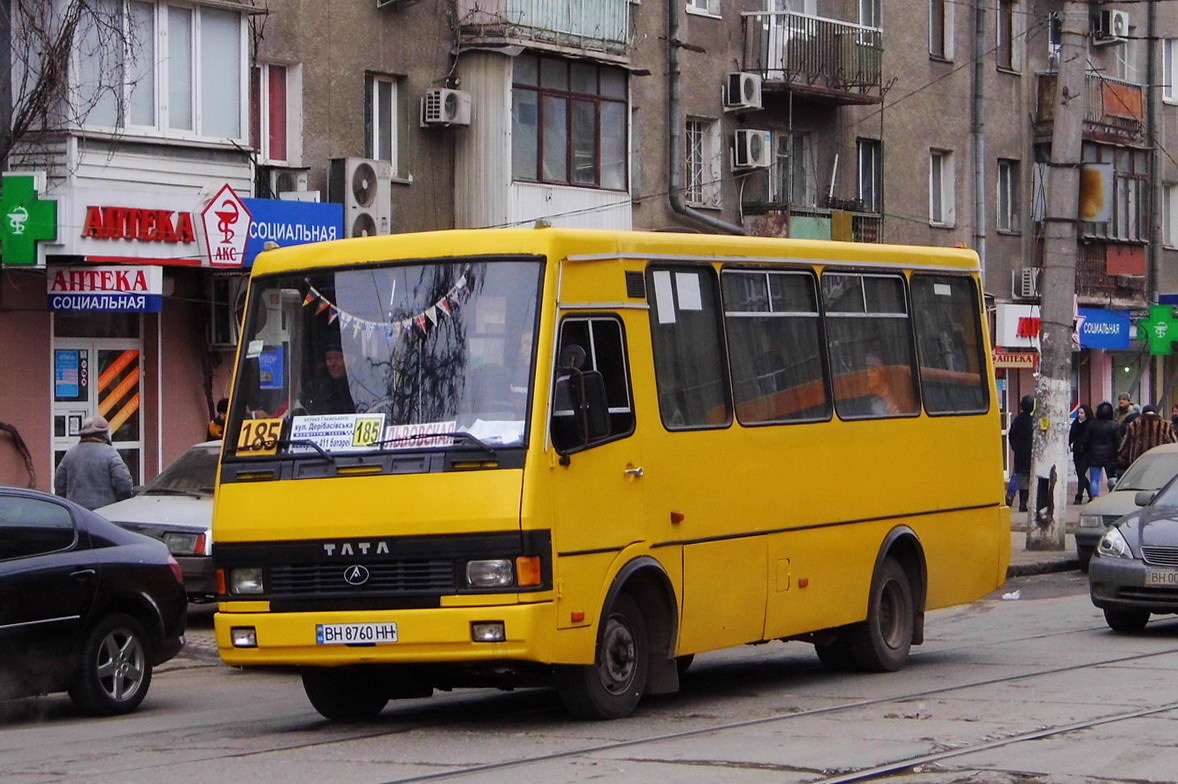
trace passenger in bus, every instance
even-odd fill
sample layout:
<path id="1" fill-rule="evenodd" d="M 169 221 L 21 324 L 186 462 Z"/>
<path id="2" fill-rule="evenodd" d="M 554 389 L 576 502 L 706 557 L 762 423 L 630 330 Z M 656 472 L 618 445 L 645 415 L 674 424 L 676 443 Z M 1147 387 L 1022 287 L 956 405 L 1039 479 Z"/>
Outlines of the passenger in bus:
<path id="1" fill-rule="evenodd" d="M 355 404 L 352 398 L 348 380 L 346 362 L 341 346 L 338 342 L 328 343 L 324 351 L 324 364 L 317 372 L 317 378 L 311 394 L 305 399 L 305 407 L 308 412 L 314 414 L 342 414 L 355 412 Z"/>
<path id="2" fill-rule="evenodd" d="M 865 364 L 866 368 L 867 386 L 870 397 L 870 415 L 878 417 L 894 416 L 902 413 L 899 405 L 895 402 L 887 375 L 879 355 L 871 353 L 867 355 Z"/>

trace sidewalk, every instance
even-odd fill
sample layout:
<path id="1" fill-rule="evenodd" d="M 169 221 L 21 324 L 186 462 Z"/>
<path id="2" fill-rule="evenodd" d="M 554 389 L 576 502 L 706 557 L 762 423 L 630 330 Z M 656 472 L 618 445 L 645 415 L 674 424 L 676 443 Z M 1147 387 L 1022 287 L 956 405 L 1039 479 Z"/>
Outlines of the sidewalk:
<path id="1" fill-rule="evenodd" d="M 1017 511 L 1017 504 L 1011 515 L 1011 559 L 1007 574 L 1008 577 L 1042 574 L 1079 569 L 1079 564 L 1073 535 L 1078 523 L 1078 506 L 1068 505 L 1065 520 L 1065 548 L 1061 551 L 1028 551 L 1026 547 L 1027 529 L 1027 513 Z"/>

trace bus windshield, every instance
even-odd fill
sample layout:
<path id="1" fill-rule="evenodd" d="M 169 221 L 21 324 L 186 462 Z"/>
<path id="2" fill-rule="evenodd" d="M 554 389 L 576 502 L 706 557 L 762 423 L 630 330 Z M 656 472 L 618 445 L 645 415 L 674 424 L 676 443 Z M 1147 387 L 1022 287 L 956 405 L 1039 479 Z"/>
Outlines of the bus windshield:
<path id="1" fill-rule="evenodd" d="M 255 279 L 243 337 L 244 349 L 231 414 L 230 454 L 292 452 L 338 453 L 447 447 L 472 441 L 464 433 L 490 445 L 523 445 L 530 393 L 542 264 L 537 260 L 482 258 L 379 265 L 266 276 Z"/>

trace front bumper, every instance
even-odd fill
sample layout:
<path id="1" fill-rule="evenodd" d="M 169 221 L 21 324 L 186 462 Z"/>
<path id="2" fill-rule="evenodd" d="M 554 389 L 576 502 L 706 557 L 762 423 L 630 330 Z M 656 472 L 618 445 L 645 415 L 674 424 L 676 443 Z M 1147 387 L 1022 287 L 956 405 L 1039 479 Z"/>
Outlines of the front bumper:
<path id="1" fill-rule="evenodd" d="M 219 652 L 225 663 L 236 666 L 266 665 L 329 666 L 364 664 L 471 663 L 505 660 L 552 662 L 556 624 L 554 602 L 373 611 L 269 612 L 235 612 L 232 605 L 215 615 L 215 632 Z M 398 642 L 373 645 L 316 645 L 316 625 L 326 623 L 364 623 L 397 622 Z M 503 621 L 507 640 L 495 643 L 477 643 L 471 641 L 471 623 Z M 230 630 L 235 627 L 253 627 L 256 631 L 258 648 L 239 648 L 232 646 Z"/>
<path id="2" fill-rule="evenodd" d="M 1145 578 L 1148 567 L 1142 560 L 1097 556 L 1091 560 L 1089 570 L 1090 595 L 1094 606 L 1103 609 L 1130 609 L 1147 610 L 1153 613 L 1178 613 L 1178 588 L 1145 585 Z"/>

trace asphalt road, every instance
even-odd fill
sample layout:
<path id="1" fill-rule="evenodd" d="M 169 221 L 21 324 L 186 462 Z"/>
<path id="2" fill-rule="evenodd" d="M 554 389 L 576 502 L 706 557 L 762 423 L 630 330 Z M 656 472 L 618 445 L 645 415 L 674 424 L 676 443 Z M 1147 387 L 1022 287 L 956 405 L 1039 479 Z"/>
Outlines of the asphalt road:
<path id="1" fill-rule="evenodd" d="M 0 705 L 0 780 L 5 784 L 195 782 L 336 782 L 352 784 L 434 781 L 511 782 L 793 782 L 834 784 L 855 781 L 1010 783 L 1173 782 L 1178 770 L 1178 688 L 1178 619 L 1158 619 L 1137 636 L 1113 635 L 1087 599 L 1085 579 L 1075 572 L 1014 579 L 995 594 L 970 606 L 929 613 L 926 644 L 915 649 L 908 669 L 887 675 L 837 674 L 822 669 L 810 645 L 772 643 L 699 656 L 678 695 L 647 699 L 631 719 L 589 723 L 568 720 L 551 690 L 465 691 L 391 704 L 376 721 L 354 725 L 329 725 L 309 707 L 296 676 L 282 671 L 235 671 L 207 656 L 210 616 L 194 612 L 192 651 L 161 669 L 139 713 L 102 721 L 78 716 L 63 696 Z"/>

